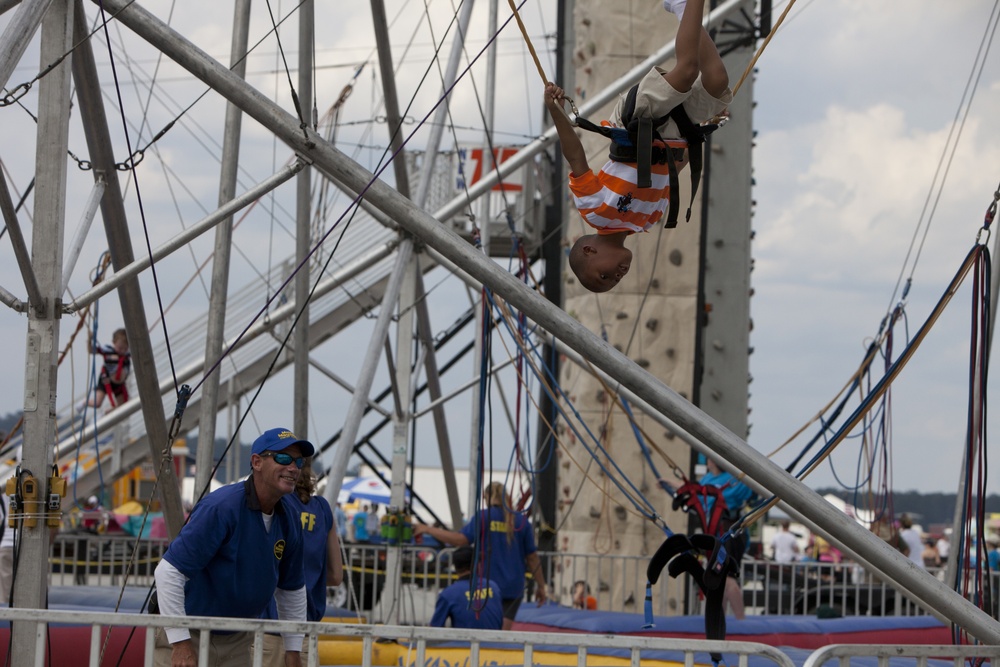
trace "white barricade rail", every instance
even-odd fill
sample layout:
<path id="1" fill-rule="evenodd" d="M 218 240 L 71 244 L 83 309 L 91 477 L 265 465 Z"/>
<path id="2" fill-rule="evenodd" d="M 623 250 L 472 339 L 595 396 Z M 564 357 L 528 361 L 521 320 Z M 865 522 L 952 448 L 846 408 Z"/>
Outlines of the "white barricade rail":
<path id="1" fill-rule="evenodd" d="M 950 661 L 957 667 L 971 659 L 986 658 L 994 662 L 1000 658 L 1000 646 L 996 645 L 894 645 L 834 644 L 819 649 L 810 654 L 802 667 L 821 667 L 831 660 L 837 661 L 837 667 L 849 667 L 853 658 L 876 658 L 879 667 L 887 667 L 891 660 L 893 665 L 906 664 L 898 662 L 901 659 L 912 659 L 912 663 L 918 667 L 926 667 L 929 660 L 944 661 Z"/>
<path id="2" fill-rule="evenodd" d="M 395 664 L 408 665 L 425 665 L 428 647 L 436 643 L 469 644 L 469 659 L 461 664 L 480 665 L 480 651 L 500 644 L 509 649 L 523 650 L 523 659 L 516 657 L 517 664 L 533 664 L 536 650 L 568 649 L 577 655 L 576 665 L 586 667 L 591 651 L 595 661 L 605 660 L 607 650 L 615 650 L 628 659 L 633 667 L 640 667 L 645 655 L 655 652 L 669 652 L 677 656 L 668 658 L 690 667 L 696 664 L 710 665 L 709 652 L 722 653 L 729 667 L 748 667 L 750 655 L 769 660 L 779 667 L 795 667 L 790 659 L 776 648 L 758 643 L 659 638 L 655 637 L 495 631 L 377 625 L 351 625 L 335 623 L 309 623 L 200 617 L 168 617 L 145 615 L 0 608 L 0 621 L 38 622 L 36 662 L 34 666 L 12 661 L 13 667 L 40 667 L 47 664 L 45 649 L 48 640 L 46 624 L 65 624 L 90 626 L 89 666 L 98 667 L 104 635 L 108 627 L 183 627 L 201 630 L 251 631 L 255 633 L 255 645 L 261 647 L 264 632 L 303 632 L 309 645 L 308 667 L 319 667 L 318 635 L 341 639 L 361 640 L 362 648 L 360 667 L 371 667 L 373 648 L 377 643 L 395 642 L 405 647 L 405 658 Z M 152 667 L 154 632 L 148 630 L 145 634 L 145 666 Z M 199 648 L 199 664 L 206 664 L 209 634 L 203 631 Z M 252 660 L 253 667 L 261 667 L 262 650 L 258 649 Z"/>

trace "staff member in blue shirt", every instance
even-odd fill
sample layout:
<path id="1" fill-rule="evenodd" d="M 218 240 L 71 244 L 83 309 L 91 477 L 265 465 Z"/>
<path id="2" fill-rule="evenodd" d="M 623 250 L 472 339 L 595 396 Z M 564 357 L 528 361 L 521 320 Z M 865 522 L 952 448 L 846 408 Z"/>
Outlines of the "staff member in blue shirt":
<path id="1" fill-rule="evenodd" d="M 493 581 L 479 575 L 472 575 L 473 568 L 474 550 L 470 547 L 460 547 L 452 554 L 452 563 L 457 577 L 457 581 L 441 591 L 437 599 L 434 613 L 429 625 L 433 627 L 445 627 L 450 618 L 450 626 L 454 628 L 485 629 L 498 630 L 502 628 L 503 618 L 503 609 L 499 586 Z"/>
<path id="2" fill-rule="evenodd" d="M 287 495 L 286 499 L 295 510 L 299 519 L 303 534 L 304 572 L 307 594 L 307 621 L 320 622 L 325 616 L 328 586 L 339 586 L 343 580 L 343 561 L 339 537 L 339 525 L 335 523 L 334 513 L 328 501 L 322 496 L 315 495 L 316 478 L 313 472 L 311 458 L 307 457 L 296 485 L 295 492 Z M 285 665 L 284 647 L 278 635 L 265 634 L 263 645 L 263 667 Z M 263 618 L 278 618 L 273 600 Z M 305 664 L 308 657 L 308 647 L 304 645 L 299 659 Z"/>
<path id="3" fill-rule="evenodd" d="M 200 501 L 177 537 L 173 540 L 155 572 L 159 613 L 165 616 L 209 616 L 258 619 L 274 597 L 280 620 L 305 621 L 307 604 L 303 568 L 303 540 L 299 514 L 285 496 L 293 492 L 306 456 L 313 456 L 315 449 L 311 443 L 297 438 L 289 429 L 277 428 L 266 431 L 252 444 L 251 473 L 245 482 L 221 487 Z M 198 631 L 179 627 L 156 632 L 155 667 L 193 667 L 198 664 Z M 244 667 L 249 663 L 252 632 L 227 633 L 211 633 L 209 663 L 213 667 Z M 301 633 L 284 636 L 287 667 L 300 667 Z"/>
<path id="4" fill-rule="evenodd" d="M 488 508 L 481 511 L 458 532 L 417 523 L 413 525 L 415 535 L 429 534 L 439 541 L 452 546 L 467 546 L 475 543 L 484 555 L 483 575 L 497 582 L 501 590 L 504 613 L 503 630 L 511 629 L 524 595 L 526 570 L 532 572 L 535 584 L 535 594 L 538 604 L 543 604 L 547 599 L 547 590 L 531 524 L 524 515 L 511 511 L 512 502 L 501 482 L 492 482 L 486 488 L 484 495 Z"/>

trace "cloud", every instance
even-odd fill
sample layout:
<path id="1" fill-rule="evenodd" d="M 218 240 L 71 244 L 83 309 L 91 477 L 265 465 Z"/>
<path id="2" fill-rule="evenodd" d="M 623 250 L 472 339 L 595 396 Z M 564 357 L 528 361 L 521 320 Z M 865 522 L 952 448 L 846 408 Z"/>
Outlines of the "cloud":
<path id="1" fill-rule="evenodd" d="M 1000 164 L 1000 143 L 989 119 L 998 102 L 997 69 L 991 57 L 959 135 L 953 124 L 986 15 L 982 6 L 916 4 L 901 16 L 897 6 L 854 2 L 808 5 L 775 40 L 763 59 L 756 123 L 760 129 L 754 154 L 757 209 L 755 214 L 753 329 L 751 444 L 768 452 L 822 407 L 850 377 L 888 308 L 901 298 L 900 280 L 914 279 L 906 301 L 908 323 L 898 327 L 893 349 L 896 356 L 925 320 L 974 242 L 998 179 L 996 171 L 982 166 Z M 965 285 L 893 387 L 894 483 L 898 489 L 954 490 L 968 402 L 969 286 Z M 853 480 L 861 440 L 846 441 L 834 456 L 838 474 Z M 835 482 L 826 466 L 813 477 L 810 485 Z M 872 381 L 883 373 L 880 362 Z"/>

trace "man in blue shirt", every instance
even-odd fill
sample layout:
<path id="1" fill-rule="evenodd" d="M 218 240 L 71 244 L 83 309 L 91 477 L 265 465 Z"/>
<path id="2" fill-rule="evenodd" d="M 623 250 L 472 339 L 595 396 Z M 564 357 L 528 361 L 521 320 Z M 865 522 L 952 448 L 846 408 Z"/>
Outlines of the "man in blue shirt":
<path id="1" fill-rule="evenodd" d="M 454 628 L 488 629 L 501 630 L 503 622 L 503 610 L 499 587 L 495 582 L 480 575 L 472 576 L 474 555 L 474 550 L 467 546 L 456 549 L 452 557 L 452 563 L 458 578 L 456 582 L 441 591 L 437 600 L 434 613 L 430 623 L 431 627 L 445 627 L 450 618 L 450 626 Z"/>
<path id="2" fill-rule="evenodd" d="M 259 618 L 274 597 L 280 620 L 305 621 L 307 604 L 303 572 L 303 539 L 299 513 L 292 508 L 286 495 L 294 491 L 306 456 L 313 456 L 315 449 L 309 441 L 298 439 L 289 429 L 277 428 L 265 432 L 252 444 L 251 473 L 245 482 L 222 487 L 200 501 L 179 534 L 170 545 L 155 572 L 159 613 L 165 616 L 211 616 L 241 618 Z M 198 631 L 179 627 L 157 632 L 154 664 L 158 667 L 194 667 L 198 662 Z M 211 633 L 209 663 L 213 667 L 244 667 L 249 662 L 252 632 Z M 286 666 L 299 667 L 302 634 L 285 635 Z"/>

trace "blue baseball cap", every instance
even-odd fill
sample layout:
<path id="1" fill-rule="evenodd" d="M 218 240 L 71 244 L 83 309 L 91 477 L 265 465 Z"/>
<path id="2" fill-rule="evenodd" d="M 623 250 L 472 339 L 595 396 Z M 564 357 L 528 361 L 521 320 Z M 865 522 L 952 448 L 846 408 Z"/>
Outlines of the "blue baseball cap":
<path id="1" fill-rule="evenodd" d="M 306 440 L 298 439 L 291 430 L 284 428 L 274 428 L 265 432 L 256 439 L 252 446 L 252 454 L 261 454 L 266 451 L 281 451 L 293 445 L 298 444 L 304 457 L 311 457 L 315 452 L 315 448 L 312 443 Z"/>

